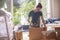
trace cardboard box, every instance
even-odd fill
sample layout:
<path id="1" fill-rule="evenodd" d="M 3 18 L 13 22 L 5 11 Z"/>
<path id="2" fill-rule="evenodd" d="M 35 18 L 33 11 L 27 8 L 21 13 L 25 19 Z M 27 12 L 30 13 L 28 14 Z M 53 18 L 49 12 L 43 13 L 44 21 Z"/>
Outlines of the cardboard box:
<path id="1" fill-rule="evenodd" d="M 56 27 L 55 29 L 57 33 L 57 40 L 60 40 L 60 27 Z"/>
<path id="2" fill-rule="evenodd" d="M 41 40 L 47 40 L 47 37 L 46 32 L 42 32 L 42 35 Z"/>
<path id="3" fill-rule="evenodd" d="M 56 27 L 55 29 L 56 31 L 60 31 L 60 27 Z"/>
<path id="4" fill-rule="evenodd" d="M 15 35 L 15 31 L 13 31 L 13 40 L 16 40 Z"/>
<path id="5" fill-rule="evenodd" d="M 48 40 L 56 40 L 56 33 L 52 31 L 47 37 Z"/>
<path id="6" fill-rule="evenodd" d="M 60 40 L 60 31 L 58 31 L 57 34 L 57 39 Z"/>
<path id="7" fill-rule="evenodd" d="M 59 40 L 60 40 L 60 38 L 56 39 Z"/>
<path id="8" fill-rule="evenodd" d="M 57 40 L 55 39 L 46 39 L 49 40 Z"/>
<path id="9" fill-rule="evenodd" d="M 22 32 L 16 32 L 15 34 L 16 40 L 22 40 Z"/>
<path id="10" fill-rule="evenodd" d="M 29 39 L 32 40 L 39 40 L 44 39 L 45 40 L 46 39 L 46 35 L 43 35 L 42 33 L 42 29 L 40 28 L 30 28 L 29 31 Z M 42 37 L 43 37 L 43 38 L 42 39 Z"/>

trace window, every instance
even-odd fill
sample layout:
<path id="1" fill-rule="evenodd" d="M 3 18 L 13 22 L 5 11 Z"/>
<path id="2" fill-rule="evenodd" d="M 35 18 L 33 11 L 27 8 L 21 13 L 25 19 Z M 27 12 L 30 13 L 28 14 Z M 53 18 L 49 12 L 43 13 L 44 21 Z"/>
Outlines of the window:
<path id="1" fill-rule="evenodd" d="M 42 6 L 43 6 L 42 11 L 44 15 L 44 18 L 50 18 L 50 0 L 41 0 Z"/>
<path id="2" fill-rule="evenodd" d="M 27 20 L 28 12 L 29 14 L 30 10 L 34 9 L 34 8 L 36 4 L 36 0 L 19 0 L 14 0 L 14 9 L 13 13 L 14 11 L 13 15 L 13 19 L 14 25 L 21 24 L 25 25 Z M 19 3 L 18 1 L 19 1 L 21 2 Z M 17 4 L 18 4 L 18 5 L 17 6 Z"/>
<path id="3" fill-rule="evenodd" d="M 20 0 L 13 0 L 14 7 L 13 14 L 13 19 L 12 19 L 14 23 L 14 25 L 21 24 L 26 24 L 26 20 L 29 12 L 30 10 L 34 9 L 34 8 L 36 4 L 36 0 L 22 0 L 24 1 Z M 44 15 L 44 18 L 50 18 L 50 0 L 41 0 L 41 2 L 43 6 L 42 11 Z"/>

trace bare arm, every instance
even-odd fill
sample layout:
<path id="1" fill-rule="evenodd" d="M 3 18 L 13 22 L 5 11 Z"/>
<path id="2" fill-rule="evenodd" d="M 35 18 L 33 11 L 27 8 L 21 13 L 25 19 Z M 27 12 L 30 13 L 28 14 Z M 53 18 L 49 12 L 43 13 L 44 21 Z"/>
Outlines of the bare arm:
<path id="1" fill-rule="evenodd" d="M 44 27 L 46 27 L 46 26 L 43 16 L 41 16 L 41 17 Z"/>
<path id="2" fill-rule="evenodd" d="M 30 23 L 30 17 L 28 17 L 27 21 Z"/>
<path id="3" fill-rule="evenodd" d="M 41 16 L 42 21 L 44 26 L 43 31 L 47 31 L 47 29 L 43 16 Z"/>
<path id="4" fill-rule="evenodd" d="M 28 17 L 27 21 L 28 21 L 29 24 L 30 22 L 31 12 L 30 10 Z"/>

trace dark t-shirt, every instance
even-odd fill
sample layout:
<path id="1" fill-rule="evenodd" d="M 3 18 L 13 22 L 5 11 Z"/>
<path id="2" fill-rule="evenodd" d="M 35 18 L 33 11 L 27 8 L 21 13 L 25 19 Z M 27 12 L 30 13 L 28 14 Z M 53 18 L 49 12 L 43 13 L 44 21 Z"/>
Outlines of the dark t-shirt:
<path id="1" fill-rule="evenodd" d="M 42 12 L 41 11 L 37 12 L 35 12 L 32 10 L 31 12 L 30 10 L 29 17 L 33 18 L 32 19 L 31 21 L 34 25 L 34 23 L 39 24 L 40 24 L 40 16 L 42 16 Z"/>

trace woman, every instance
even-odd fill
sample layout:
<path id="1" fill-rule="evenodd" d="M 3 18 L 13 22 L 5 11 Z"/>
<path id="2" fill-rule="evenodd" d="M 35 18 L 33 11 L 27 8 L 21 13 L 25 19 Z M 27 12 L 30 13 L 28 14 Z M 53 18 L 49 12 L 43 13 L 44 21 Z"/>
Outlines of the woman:
<path id="1" fill-rule="evenodd" d="M 28 16 L 28 21 L 30 24 L 30 16 L 32 18 L 31 22 L 33 27 L 40 27 L 40 20 L 41 18 L 44 26 L 44 28 L 46 28 L 45 21 L 44 23 L 43 15 L 41 11 L 42 7 L 41 3 L 38 3 L 38 4 L 34 10 L 30 11 L 29 15 Z"/>

